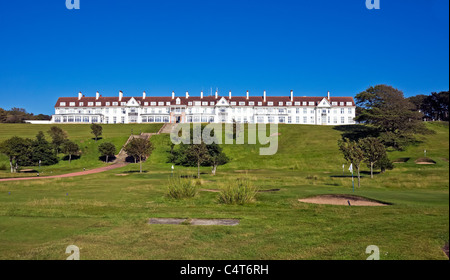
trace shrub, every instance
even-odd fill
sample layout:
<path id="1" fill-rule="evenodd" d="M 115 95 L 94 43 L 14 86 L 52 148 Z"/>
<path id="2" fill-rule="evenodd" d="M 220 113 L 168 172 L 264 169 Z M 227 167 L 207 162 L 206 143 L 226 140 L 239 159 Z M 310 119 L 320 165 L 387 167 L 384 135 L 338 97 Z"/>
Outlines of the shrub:
<path id="1" fill-rule="evenodd" d="M 250 180 L 246 178 L 239 178 L 236 180 L 231 182 L 225 186 L 219 194 L 219 198 L 218 199 L 220 203 L 228 204 L 232 204 L 243 205 L 248 203 L 253 202 L 256 196 L 257 190 L 252 184 Z"/>
<path id="2" fill-rule="evenodd" d="M 197 189 L 196 185 L 193 181 L 193 178 L 187 177 L 189 178 L 182 178 L 181 176 L 177 176 L 169 179 L 168 188 L 168 196 L 175 199 L 190 198 L 194 197 L 197 193 Z"/>
<path id="3" fill-rule="evenodd" d="M 1 164 L 0 166 L 0 170 L 7 170 L 7 168 L 6 164 Z"/>

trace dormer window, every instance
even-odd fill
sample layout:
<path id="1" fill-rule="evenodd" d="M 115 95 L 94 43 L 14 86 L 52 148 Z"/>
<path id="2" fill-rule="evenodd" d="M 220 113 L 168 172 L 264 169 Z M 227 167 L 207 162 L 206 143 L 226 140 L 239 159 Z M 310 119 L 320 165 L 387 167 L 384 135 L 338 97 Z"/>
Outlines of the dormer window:
<path id="1" fill-rule="evenodd" d="M 180 105 L 181 103 L 181 102 L 180 98 L 177 98 L 176 101 L 176 105 Z"/>
<path id="2" fill-rule="evenodd" d="M 66 106 L 66 102 L 60 102 L 60 106 Z"/>

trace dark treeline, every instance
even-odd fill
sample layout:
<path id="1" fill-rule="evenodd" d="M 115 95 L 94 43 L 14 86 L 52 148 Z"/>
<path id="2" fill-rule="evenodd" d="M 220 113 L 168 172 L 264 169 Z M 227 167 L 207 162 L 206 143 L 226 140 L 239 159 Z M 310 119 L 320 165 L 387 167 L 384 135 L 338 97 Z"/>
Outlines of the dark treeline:
<path id="1" fill-rule="evenodd" d="M 26 120 L 50 120 L 52 116 L 41 114 L 35 115 L 32 113 L 28 113 L 25 109 L 21 108 L 12 108 L 9 110 L 7 110 L 0 108 L 0 123 L 23 123 L 25 119 Z"/>
<path id="2" fill-rule="evenodd" d="M 423 115 L 423 120 L 428 121 L 449 121 L 448 107 L 449 105 L 449 91 L 443 91 L 438 93 L 434 92 L 429 95 L 418 95 L 407 98 L 415 107 L 415 111 L 420 111 Z"/>

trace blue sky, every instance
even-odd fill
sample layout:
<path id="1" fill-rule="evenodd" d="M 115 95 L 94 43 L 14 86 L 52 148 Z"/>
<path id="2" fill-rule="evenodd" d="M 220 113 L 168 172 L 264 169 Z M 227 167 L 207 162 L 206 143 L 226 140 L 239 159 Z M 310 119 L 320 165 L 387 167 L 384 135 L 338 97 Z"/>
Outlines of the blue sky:
<path id="1" fill-rule="evenodd" d="M 408 96 L 449 89 L 449 0 L 381 0 L 381 10 L 367 10 L 364 0 L 279 0 L 275 1 L 257 0 L 166 0 L 162 1 L 140 0 L 80 0 L 80 10 L 66 10 L 65 0 L 23 0 L 19 1 L 2 1 L 0 11 L 0 108 L 23 107 L 29 112 L 51 114 L 57 98 L 61 96 L 75 96 L 80 91 L 92 97 L 98 91 L 105 96 L 116 96 L 121 89 L 126 96 L 140 96 L 145 89 L 148 95 L 169 96 L 173 89 L 179 96 L 189 91 L 191 95 L 199 95 L 201 90 L 207 93 L 217 88 L 224 96 L 231 90 L 234 95 L 243 95 L 247 89 L 251 95 L 261 95 L 264 89 L 271 95 L 288 95 L 291 89 L 299 96 L 324 96 L 329 91 L 336 96 L 353 96 L 372 85 L 389 84 L 401 90 Z"/>

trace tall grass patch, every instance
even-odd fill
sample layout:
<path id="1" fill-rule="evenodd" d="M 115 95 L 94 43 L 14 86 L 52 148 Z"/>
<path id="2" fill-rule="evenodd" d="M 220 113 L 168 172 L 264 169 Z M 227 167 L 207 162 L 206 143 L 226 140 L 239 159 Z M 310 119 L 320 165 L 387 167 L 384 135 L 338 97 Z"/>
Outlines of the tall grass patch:
<path id="1" fill-rule="evenodd" d="M 229 182 L 224 186 L 219 194 L 218 199 L 220 203 L 227 204 L 232 204 L 243 205 L 255 201 L 256 196 L 257 192 L 257 188 L 253 186 L 253 184 L 251 180 L 247 178 L 239 178 Z"/>
<path id="2" fill-rule="evenodd" d="M 192 177 L 183 178 L 182 176 L 177 176 L 169 179 L 168 186 L 168 191 L 167 195 L 172 198 L 176 199 L 191 198 L 196 196 L 197 192 L 197 185 L 195 181 Z"/>

